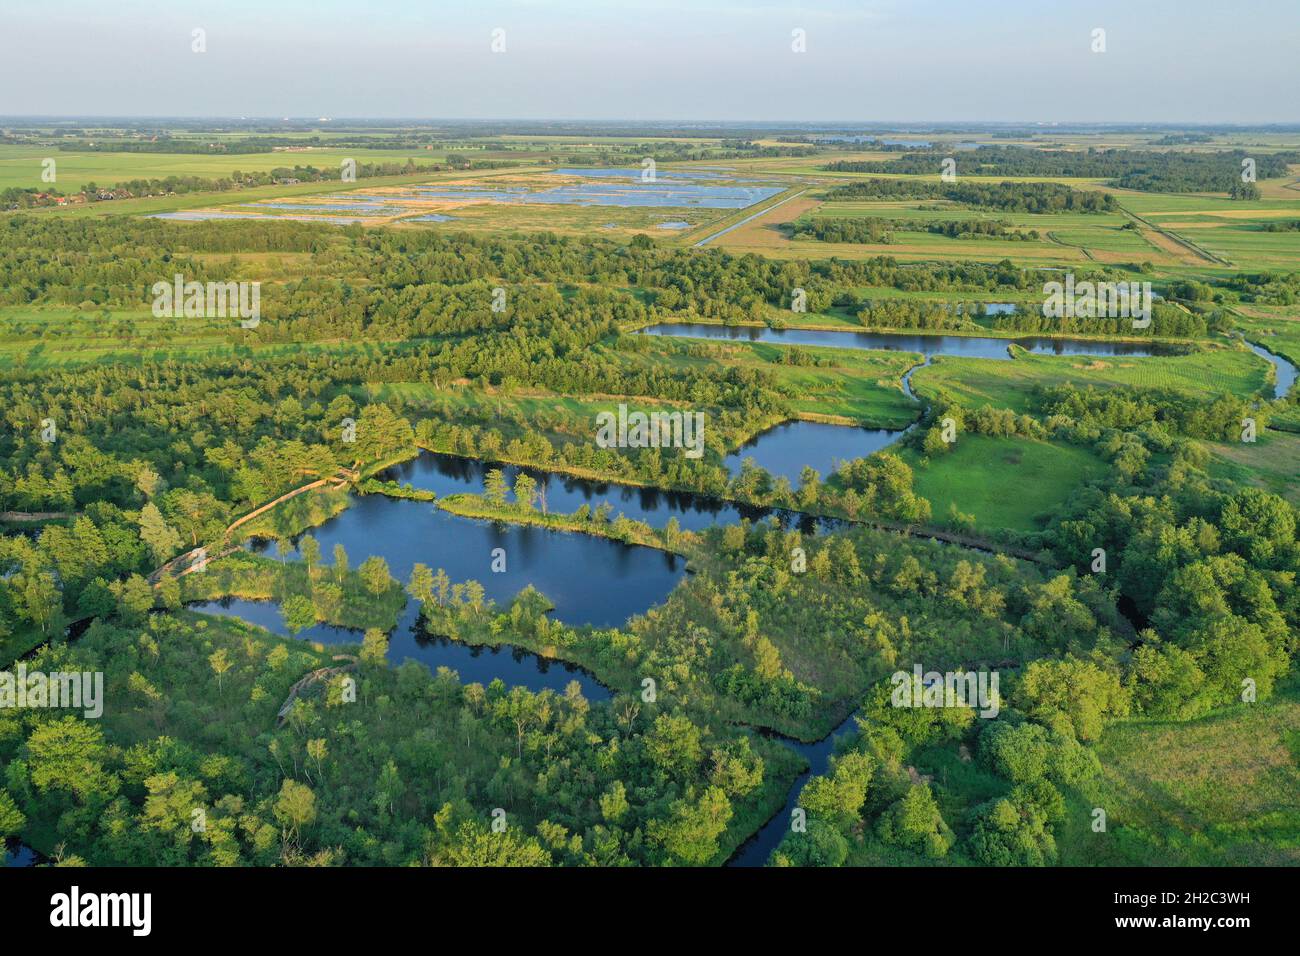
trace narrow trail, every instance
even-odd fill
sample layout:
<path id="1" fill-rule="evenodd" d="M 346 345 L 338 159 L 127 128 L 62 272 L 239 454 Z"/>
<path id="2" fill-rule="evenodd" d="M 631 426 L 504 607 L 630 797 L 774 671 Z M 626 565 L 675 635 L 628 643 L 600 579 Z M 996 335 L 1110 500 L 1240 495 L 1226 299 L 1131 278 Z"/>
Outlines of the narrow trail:
<path id="1" fill-rule="evenodd" d="M 225 530 L 224 535 L 228 538 L 233 531 L 284 502 L 308 491 L 328 485 L 336 490 L 357 479 L 357 472 L 342 468 L 337 475 L 316 480 L 285 493 L 235 520 Z M 181 576 L 196 571 L 195 562 L 204 556 L 205 548 L 196 547 L 168 561 L 151 573 L 147 579 L 151 584 L 157 584 L 166 574 Z M 208 561 L 234 553 L 237 548 L 229 546 L 215 555 L 207 555 Z"/>
<path id="2" fill-rule="evenodd" d="M 80 516 L 80 512 L 33 512 L 5 511 L 0 513 L 0 521 L 11 522 L 29 522 L 49 520 L 59 520 L 74 519 Z"/>
<path id="3" fill-rule="evenodd" d="M 1216 265 L 1231 266 L 1231 262 L 1207 251 L 1176 233 L 1171 232 L 1133 212 L 1121 206 L 1122 213 L 1149 229 L 1153 232 L 1187 250 L 1199 258 Z"/>

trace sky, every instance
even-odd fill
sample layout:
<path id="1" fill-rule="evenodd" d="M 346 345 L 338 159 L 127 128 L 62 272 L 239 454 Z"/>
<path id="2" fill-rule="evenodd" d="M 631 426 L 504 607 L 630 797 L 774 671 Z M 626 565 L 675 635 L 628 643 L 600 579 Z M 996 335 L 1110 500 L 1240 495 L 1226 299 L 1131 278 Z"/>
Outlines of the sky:
<path id="1" fill-rule="evenodd" d="M 4 0 L 0 38 L 0 115 L 694 120 L 713 121 L 1286 123 L 1300 121 L 1300 0 L 819 0 L 374 0 Z M 195 52 L 194 30 L 204 30 L 205 51 Z M 1094 52 L 1096 30 L 1104 30 L 1105 52 Z"/>

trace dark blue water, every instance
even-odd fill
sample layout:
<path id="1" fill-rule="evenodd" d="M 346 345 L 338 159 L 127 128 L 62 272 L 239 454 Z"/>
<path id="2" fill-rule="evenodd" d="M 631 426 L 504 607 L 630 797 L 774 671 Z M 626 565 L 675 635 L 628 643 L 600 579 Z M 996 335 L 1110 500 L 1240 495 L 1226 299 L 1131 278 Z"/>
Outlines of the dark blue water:
<path id="1" fill-rule="evenodd" d="M 426 632 L 418 619 L 418 602 L 410 601 L 396 629 L 389 636 L 388 660 L 395 665 L 414 658 L 434 672 L 441 666 L 457 671 L 462 683 L 478 682 L 485 685 L 498 678 L 511 686 L 524 686 L 536 693 L 546 688 L 562 694 L 569 683 L 577 680 L 586 699 L 593 701 L 608 699 L 612 693 L 592 676 L 575 665 L 546 658 L 513 646 L 486 647 L 470 645 Z M 220 616 L 234 616 L 280 635 L 291 636 L 284 624 L 279 605 L 272 602 L 228 598 L 219 601 L 199 602 L 189 605 L 192 610 Z M 326 624 L 317 624 L 292 636 L 328 645 L 361 643 L 362 632 Z"/>
<path id="2" fill-rule="evenodd" d="M 788 345 L 820 346 L 872 350 L 896 350 L 920 353 L 927 356 L 944 355 L 1007 360 L 1011 357 L 1007 347 L 1014 344 L 1034 353 L 1061 355 L 1144 356 L 1182 354 L 1178 348 L 1157 343 L 1140 343 L 1029 336 L 1013 339 L 933 334 L 832 331 L 804 329 L 773 329 L 765 327 L 712 325 L 699 323 L 662 323 L 639 330 L 641 334 L 667 336 L 771 342 Z"/>
<path id="3" fill-rule="evenodd" d="M 834 754 L 837 739 L 856 730 L 855 715 L 850 715 L 821 740 L 811 743 L 805 743 L 781 736 L 781 741 L 803 755 L 810 765 L 808 770 L 798 777 L 791 788 L 785 806 L 755 834 L 742 844 L 728 862 L 728 866 L 749 867 L 760 867 L 766 864 L 771 854 L 789 831 L 792 811 L 797 805 L 798 798 L 811 776 L 824 774 L 828 770 L 830 757 Z"/>
<path id="4" fill-rule="evenodd" d="M 904 430 L 868 429 L 804 421 L 787 421 L 761 433 L 723 460 L 732 476 L 740 474 L 743 462 L 748 458 L 775 477 L 786 477 L 794 488 L 798 489 L 803 466 L 812 467 L 824 478 L 833 472 L 839 462 L 865 457 L 892 444 L 902 436 Z"/>
<path id="5" fill-rule="evenodd" d="M 701 530 L 715 524 L 738 523 L 743 517 L 755 522 L 770 513 L 766 509 L 751 508 L 687 493 L 593 481 L 509 465 L 499 465 L 456 456 L 424 452 L 417 458 L 390 468 L 378 477 L 433 492 L 441 497 L 459 493 L 482 494 L 485 474 L 496 467 L 502 470 L 510 487 L 520 470 L 526 471 L 545 491 L 547 510 L 554 513 L 573 513 L 584 505 L 594 511 L 604 503 L 610 507 L 609 518 L 620 515 L 661 529 L 674 516 L 683 530 Z"/>
<path id="6" fill-rule="evenodd" d="M 415 563 L 424 563 L 435 571 L 442 567 L 454 583 L 474 579 L 483 585 L 487 597 L 503 605 L 530 583 L 555 604 L 554 617 L 568 624 L 613 627 L 663 601 L 684 574 L 685 559 L 655 549 L 628 545 L 600 537 L 461 517 L 442 511 L 431 503 L 369 495 L 354 497 L 349 508 L 310 532 L 319 541 L 324 559 L 329 561 L 335 544 L 343 544 L 354 569 L 369 555 L 384 556 L 394 577 L 406 583 Z M 493 550 L 505 550 L 506 572 L 492 572 Z M 272 542 L 264 547 L 271 556 L 280 556 Z M 285 557 L 297 557 L 296 548 Z"/>
<path id="7" fill-rule="evenodd" d="M 13 837 L 4 841 L 3 846 L 3 867 L 26 867 L 35 866 L 40 860 L 38 853 Z"/>

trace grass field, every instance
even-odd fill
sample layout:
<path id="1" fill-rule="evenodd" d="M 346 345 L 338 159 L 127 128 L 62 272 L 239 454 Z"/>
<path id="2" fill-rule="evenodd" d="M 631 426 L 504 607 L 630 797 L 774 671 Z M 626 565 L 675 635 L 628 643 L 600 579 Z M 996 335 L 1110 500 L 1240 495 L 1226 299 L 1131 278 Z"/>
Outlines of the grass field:
<path id="1" fill-rule="evenodd" d="M 268 172 L 276 168 L 311 165 L 321 169 L 338 170 L 345 159 L 353 159 L 358 163 L 404 163 L 409 160 L 421 166 L 445 162 L 447 151 L 334 148 L 312 148 L 305 151 L 253 153 L 230 155 L 159 153 L 61 151 L 52 147 L 0 145 L 0 190 L 12 187 L 43 189 L 53 188 L 65 193 L 78 191 L 90 183 L 103 187 L 131 180 L 190 176 L 212 179 L 227 177 L 233 172 Z M 56 182 L 46 183 L 41 179 L 45 158 L 55 159 Z"/>
<path id="2" fill-rule="evenodd" d="M 1226 392 L 1242 397 L 1253 396 L 1266 387 L 1272 366 L 1249 351 L 1217 346 L 1180 356 L 1154 357 L 1118 357 L 1054 356 L 1031 354 L 1017 349 L 1013 362 L 940 356 L 931 365 L 917 371 L 911 380 L 916 393 L 930 399 L 941 393 L 970 406 L 996 405 L 1020 412 L 1029 412 L 1029 397 L 1033 387 L 1074 383 L 1080 387 L 1124 385 L 1177 390 L 1202 400 L 1208 392 Z"/>
<path id="3" fill-rule="evenodd" d="M 1108 465 L 1088 450 L 1068 445 L 1025 439 L 972 434 L 959 436 L 949 452 L 929 458 L 927 464 L 910 448 L 902 456 L 914 468 L 914 490 L 930 501 L 935 522 L 947 521 L 953 508 L 976 519 L 977 527 L 984 530 L 1003 528 L 1022 531 L 1038 530 L 1068 500 L 1078 486 L 1106 475 Z"/>
<path id="4" fill-rule="evenodd" d="M 707 369 L 725 366 L 762 370 L 775 376 L 789 397 L 794 412 L 806 415 L 836 417 L 866 426 L 900 428 L 914 421 L 921 409 L 902 392 L 901 376 L 921 359 L 915 353 L 819 348 L 806 350 L 815 355 L 819 365 L 789 365 L 782 360 L 791 348 L 767 343 L 702 341 L 646 336 L 637 339 L 635 350 L 611 352 L 611 360 L 638 365 L 661 365 Z"/>
<path id="5" fill-rule="evenodd" d="M 1267 428 L 1254 443 L 1212 443 L 1208 445 L 1216 459 L 1211 468 L 1212 473 L 1245 483 L 1253 484 L 1280 495 L 1300 507 L 1300 435 Z"/>
<path id="6" fill-rule="evenodd" d="M 1066 819 L 1056 835 L 1063 865 L 1300 865 L 1300 687 L 1294 679 L 1269 701 L 1234 706 L 1190 722 L 1125 721 L 1110 726 L 1096 747 L 1103 773 L 1069 797 Z M 1106 811 L 1107 832 L 1091 832 L 1092 808 Z"/>
<path id="7" fill-rule="evenodd" d="M 1123 207 L 1145 220 L 1240 268 L 1294 268 L 1300 257 L 1300 232 L 1264 232 L 1259 228 L 1264 223 L 1300 219 L 1300 192 L 1284 189 L 1285 180 L 1269 180 L 1259 184 L 1265 198 L 1251 201 L 1241 201 L 1201 194 L 1157 194 L 1117 191 L 1116 195 Z"/>

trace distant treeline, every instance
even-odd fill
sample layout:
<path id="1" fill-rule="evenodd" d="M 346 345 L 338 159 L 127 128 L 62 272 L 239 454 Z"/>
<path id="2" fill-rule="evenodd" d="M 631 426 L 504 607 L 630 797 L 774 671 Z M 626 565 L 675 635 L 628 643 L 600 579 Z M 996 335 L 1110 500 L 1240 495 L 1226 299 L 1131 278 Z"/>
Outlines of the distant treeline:
<path id="1" fill-rule="evenodd" d="M 319 136 L 308 139 L 285 137 L 254 137 L 222 141 L 209 141 L 194 139 L 166 137 L 138 138 L 97 138 L 93 141 L 79 140 L 57 144 L 60 151 L 81 152 L 170 153 L 176 154 L 235 155 L 273 152 L 276 148 L 305 147 L 323 147 L 338 148 L 342 143 L 322 140 Z"/>
<path id="2" fill-rule="evenodd" d="M 603 148 L 599 151 L 573 153 L 554 161 L 567 166 L 606 167 L 627 166 L 630 157 L 638 161 L 649 158 L 659 163 L 746 158 L 770 158 L 812 156 L 818 152 L 815 148 L 766 147 L 747 140 L 725 140 L 717 146 L 703 146 L 687 143 L 635 143 Z"/>
<path id="3" fill-rule="evenodd" d="M 1157 140 L 1152 141 L 1151 145 L 1158 146 L 1172 146 L 1210 143 L 1213 139 L 1212 135 L 1201 133 L 1169 134 Z"/>
<path id="4" fill-rule="evenodd" d="M 1235 192 L 1234 198 L 1248 198 L 1254 183 L 1242 183 L 1243 160 L 1253 159 L 1257 179 L 1286 176 L 1288 163 L 1300 162 L 1300 151 L 1251 156 L 1241 150 L 1206 153 L 1090 149 L 1085 151 L 1041 150 L 1018 146 L 984 146 L 955 155 L 959 176 L 1070 177 L 1107 179 L 1112 186 L 1151 192 Z M 898 158 L 879 161 L 835 161 L 824 166 L 827 171 L 887 174 L 932 175 L 939 173 L 941 161 L 952 154 L 943 149 L 914 151 Z"/>
<path id="5" fill-rule="evenodd" d="M 1111 194 L 1094 191 L 1084 192 L 1058 183 L 1023 183 L 939 182 L 928 180 L 873 179 L 836 186 L 827 193 L 826 200 L 833 201 L 919 199 L 942 199 L 971 206 L 1017 212 L 1042 213 L 1066 212 L 1099 213 L 1117 210 L 1118 206 Z"/>
<path id="6" fill-rule="evenodd" d="M 1041 237 L 1037 230 L 1019 231 L 1005 220 L 951 220 L 924 222 L 913 220 L 876 218 L 872 217 L 842 218 L 825 217 L 797 221 L 793 226 L 793 235 L 797 238 L 807 238 L 827 242 L 852 243 L 889 243 L 893 241 L 892 230 L 922 232 L 962 239 L 995 238 L 1010 240 L 1035 240 Z"/>

